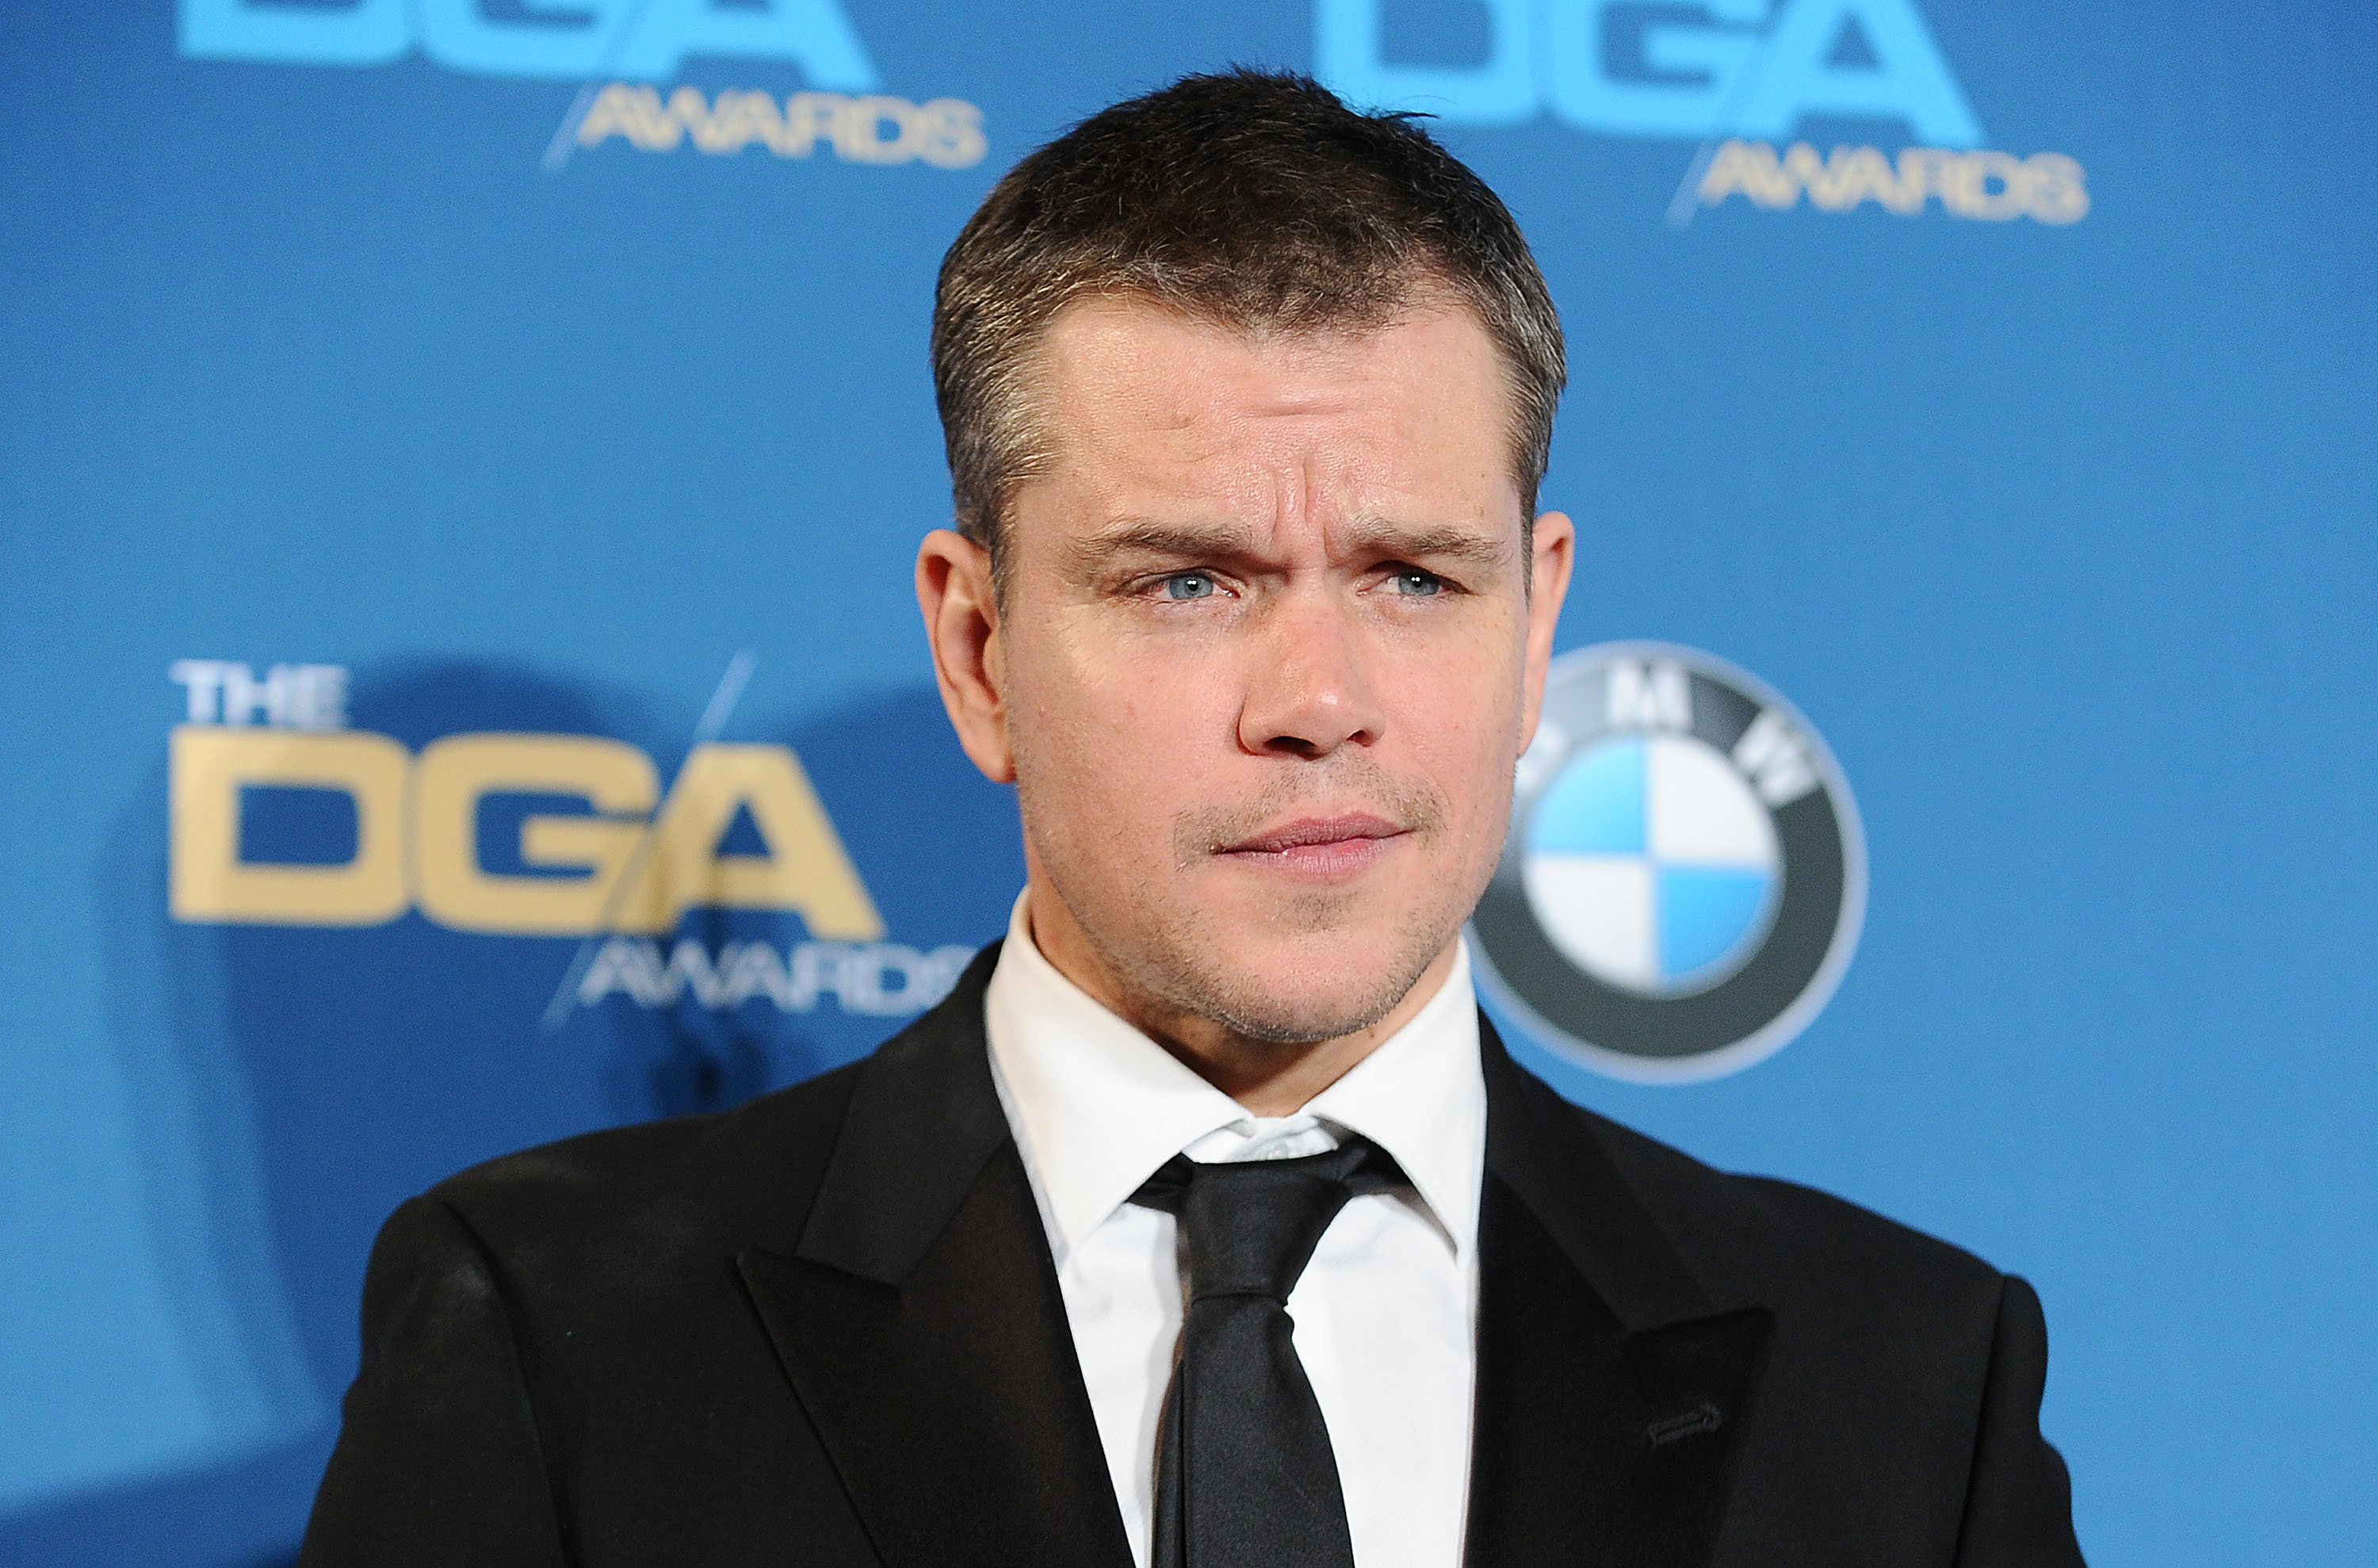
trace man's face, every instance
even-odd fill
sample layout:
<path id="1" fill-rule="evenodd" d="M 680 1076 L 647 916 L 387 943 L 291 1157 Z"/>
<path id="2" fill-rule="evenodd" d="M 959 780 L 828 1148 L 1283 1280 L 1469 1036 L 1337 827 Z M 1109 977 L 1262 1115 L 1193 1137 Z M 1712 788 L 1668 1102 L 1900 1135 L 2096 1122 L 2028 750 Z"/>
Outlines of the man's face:
<path id="1" fill-rule="evenodd" d="M 1254 1041 L 1306 1042 L 1353 1034 L 1387 1016 L 1448 947 L 1490 878 L 1506 836 L 1514 764 L 1531 730 L 1568 563 L 1567 520 L 1547 516 L 1531 551 L 1509 459 L 1509 390 L 1490 337 L 1466 308 L 1417 308 L 1377 331 L 1254 337 L 1136 301 L 1099 300 L 1070 307 L 1049 328 L 1032 387 L 1049 463 L 1015 493 L 1006 522 L 1007 584 L 983 657 L 1022 805 L 1036 934 L 1044 948 L 1077 946 L 1129 1015 L 1207 1020 Z"/>

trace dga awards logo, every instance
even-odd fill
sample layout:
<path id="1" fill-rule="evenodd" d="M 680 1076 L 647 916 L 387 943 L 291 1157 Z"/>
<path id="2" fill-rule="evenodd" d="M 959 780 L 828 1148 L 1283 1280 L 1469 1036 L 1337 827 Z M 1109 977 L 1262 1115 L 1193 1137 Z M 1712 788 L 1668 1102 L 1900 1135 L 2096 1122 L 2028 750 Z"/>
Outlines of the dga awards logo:
<path id="1" fill-rule="evenodd" d="M 1490 994 L 1548 1045 L 1613 1076 L 1649 1081 L 1690 1081 L 1732 1073 L 1780 1049 L 1820 1012 L 1849 962 L 1862 921 L 1867 879 L 1862 833 L 1847 784 L 1820 736 L 1786 702 L 1752 677 L 1700 651 L 1658 644 L 1607 644 L 1555 661 L 1537 738 L 1519 766 L 1511 833 L 1501 865 L 1472 922 L 1473 942 Z"/>
<path id="2" fill-rule="evenodd" d="M 1699 142 L 1667 209 L 1674 225 L 1738 197 L 1748 209 L 1848 213 L 1868 205 L 1904 219 L 1937 211 L 1959 219 L 2072 224 L 2089 211 L 2084 171 L 2073 158 L 2050 151 L 2022 156 L 1993 149 L 1949 57 L 1914 0 L 1706 0 L 1700 5 L 1646 5 L 1628 0 L 1485 0 L 1483 6 L 1442 0 L 1315 0 L 1317 74 L 1348 99 L 1369 106 L 1418 111 L 1467 126 L 1518 126 L 1545 116 L 1590 135 Z M 1801 136 L 1844 122 L 1905 140 L 1895 148 L 1842 141 L 1824 151 Z M 1412 39 L 1391 36 L 1390 11 L 1404 32 L 1437 32 L 1414 56 Z"/>
<path id="3" fill-rule="evenodd" d="M 800 761 L 789 746 L 723 742 L 716 737 L 753 667 L 748 654 L 732 662 L 674 779 L 665 788 L 653 756 L 631 742 L 604 735 L 503 732 L 447 733 L 415 752 L 392 736 L 347 727 L 348 670 L 339 665 L 276 664 L 260 677 L 244 661 L 180 659 L 168 673 L 186 693 L 186 718 L 169 737 L 169 912 L 177 923 L 322 928 L 385 926 L 415 913 L 447 931 L 492 937 L 579 937 L 582 942 L 544 1019 L 548 1032 L 614 995 L 646 1009 L 677 1007 L 682 998 L 720 1013 L 764 1001 L 785 1014 L 812 1014 L 829 995 L 843 1014 L 909 1016 L 941 999 L 974 954 L 970 944 L 922 948 L 891 940 L 884 919 Z M 749 931 L 715 944 L 701 938 L 689 915 L 798 918 L 806 938 L 777 942 Z"/>
<path id="4" fill-rule="evenodd" d="M 353 0 L 342 5 L 288 4 L 281 0 L 177 0 L 177 42 L 183 56 L 201 60 L 354 68 L 391 66 L 417 54 L 439 67 L 474 76 L 582 83 L 545 153 L 544 167 L 558 170 L 579 150 L 618 139 L 641 151 L 667 153 L 687 147 L 717 157 L 760 148 L 783 160 L 808 160 L 826 151 L 845 163 L 966 168 L 980 162 L 989 148 L 979 106 L 959 98 L 937 97 L 921 103 L 883 92 L 872 54 L 838 0 L 592 0 L 582 7 L 535 0 Z M 755 89 L 667 86 L 695 59 L 796 69 L 808 89 L 781 96 Z"/>

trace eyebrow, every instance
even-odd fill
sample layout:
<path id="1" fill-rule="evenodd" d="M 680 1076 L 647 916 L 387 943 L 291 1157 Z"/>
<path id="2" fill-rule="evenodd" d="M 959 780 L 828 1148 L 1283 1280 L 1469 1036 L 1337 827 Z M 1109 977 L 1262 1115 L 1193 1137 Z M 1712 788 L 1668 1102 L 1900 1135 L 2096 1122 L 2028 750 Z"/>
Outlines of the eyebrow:
<path id="1" fill-rule="evenodd" d="M 1094 567 L 1120 556 L 1135 553 L 1191 560 L 1238 560 L 1252 555 L 1244 530 L 1226 525 L 1201 525 L 1127 517 L 1099 530 L 1070 547 L 1076 563 Z M 1363 519 L 1349 526 L 1342 538 L 1349 552 L 1358 556 L 1462 562 L 1475 566 L 1492 566 L 1508 559 L 1510 543 L 1456 526 L 1407 525 L 1383 519 Z"/>
<path id="2" fill-rule="evenodd" d="M 1407 525 L 1382 519 L 1360 520 L 1349 529 L 1345 540 L 1356 555 L 1458 562 L 1477 566 L 1491 566 L 1506 561 L 1512 552 L 1512 541 L 1457 526 L 1442 525 Z"/>
<path id="3" fill-rule="evenodd" d="M 1195 525 L 1134 517 L 1121 519 L 1070 545 L 1070 551 L 1078 562 L 1096 564 L 1117 556 L 1133 553 L 1199 559 L 1234 557 L 1247 553 L 1244 531 L 1223 525 Z"/>

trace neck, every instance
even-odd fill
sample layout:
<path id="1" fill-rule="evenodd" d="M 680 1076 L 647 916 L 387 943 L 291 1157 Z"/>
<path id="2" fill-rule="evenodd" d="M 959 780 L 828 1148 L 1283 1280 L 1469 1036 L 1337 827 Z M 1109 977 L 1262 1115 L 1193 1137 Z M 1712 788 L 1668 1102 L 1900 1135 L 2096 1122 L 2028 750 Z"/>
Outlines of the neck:
<path id="1" fill-rule="evenodd" d="M 1037 889 L 1027 902 L 1027 933 L 1037 950 L 1062 974 L 1111 1011 L 1142 1032 L 1255 1116 L 1276 1117 L 1292 1115 L 1351 1070 L 1410 1021 L 1438 993 L 1452 971 L 1459 942 L 1447 942 L 1392 1009 L 1364 1029 L 1315 1042 L 1285 1042 L 1245 1035 L 1208 1017 L 1161 1003 L 1124 986 L 1058 901 Z"/>

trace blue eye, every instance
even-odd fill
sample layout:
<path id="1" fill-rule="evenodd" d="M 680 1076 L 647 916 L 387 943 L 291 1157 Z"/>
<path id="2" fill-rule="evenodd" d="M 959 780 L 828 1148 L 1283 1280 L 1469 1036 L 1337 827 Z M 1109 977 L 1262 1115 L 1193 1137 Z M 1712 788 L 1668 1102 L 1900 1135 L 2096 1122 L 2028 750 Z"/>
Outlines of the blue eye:
<path id="1" fill-rule="evenodd" d="M 1164 581 L 1167 598 L 1176 601 L 1200 599 L 1212 597 L 1216 591 L 1216 584 L 1209 574 L 1191 572 L 1170 574 Z"/>
<path id="2" fill-rule="evenodd" d="M 1397 572 L 1392 579 L 1398 595 L 1405 597 L 1432 597 L 1441 593 L 1445 585 L 1444 580 L 1433 573 L 1419 569 L 1406 568 Z"/>

